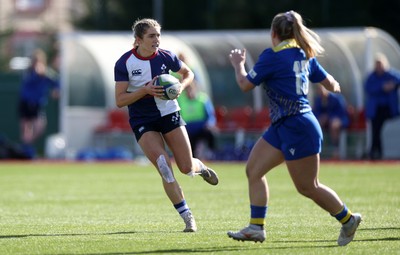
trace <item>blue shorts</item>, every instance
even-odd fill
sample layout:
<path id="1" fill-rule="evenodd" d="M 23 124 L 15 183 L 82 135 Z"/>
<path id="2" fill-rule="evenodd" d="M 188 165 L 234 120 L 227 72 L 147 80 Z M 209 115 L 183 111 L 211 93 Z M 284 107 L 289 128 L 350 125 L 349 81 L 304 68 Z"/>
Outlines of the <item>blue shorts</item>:
<path id="1" fill-rule="evenodd" d="M 294 160 L 320 153 L 323 139 L 322 131 L 318 121 L 312 112 L 308 112 L 303 114 L 287 117 L 280 120 L 272 124 L 268 130 L 263 134 L 263 138 L 274 147 L 282 151 L 284 155 L 285 160 Z"/>
<path id="2" fill-rule="evenodd" d="M 132 129 L 135 135 L 137 141 L 140 141 L 139 140 L 144 133 L 150 131 L 154 131 L 159 132 L 163 134 L 167 133 L 178 127 L 182 126 L 186 124 L 183 119 L 182 119 L 179 111 L 177 111 L 177 112 L 169 114 L 160 118 L 155 121 L 147 123 L 142 124 L 137 126 L 132 126 L 132 122 L 131 125 Z"/>

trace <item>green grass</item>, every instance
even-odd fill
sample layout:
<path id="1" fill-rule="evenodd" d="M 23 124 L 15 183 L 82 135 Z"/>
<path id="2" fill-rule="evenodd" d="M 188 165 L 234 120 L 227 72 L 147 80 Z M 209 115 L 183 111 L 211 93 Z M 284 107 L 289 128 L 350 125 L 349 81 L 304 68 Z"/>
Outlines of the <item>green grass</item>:
<path id="1" fill-rule="evenodd" d="M 0 163 L 0 254 L 110 254 L 308 254 L 400 254 L 400 165 L 396 163 L 322 163 L 320 181 L 333 188 L 353 211 L 362 213 L 364 218 L 354 241 L 345 247 L 337 247 L 336 242 L 340 226 L 335 220 L 309 200 L 296 193 L 284 164 L 267 175 L 271 194 L 267 222 L 267 240 L 263 243 L 239 242 L 229 239 L 225 233 L 229 230 L 237 230 L 248 224 L 249 206 L 244 164 L 210 164 L 220 176 L 220 184 L 214 187 L 206 184 L 200 177 L 192 178 L 175 173 L 185 193 L 186 199 L 196 218 L 199 229 L 197 233 L 183 233 L 184 224 L 168 200 L 162 189 L 161 181 L 153 167 L 130 163 L 61 163 L 27 162 L 23 163 Z"/>

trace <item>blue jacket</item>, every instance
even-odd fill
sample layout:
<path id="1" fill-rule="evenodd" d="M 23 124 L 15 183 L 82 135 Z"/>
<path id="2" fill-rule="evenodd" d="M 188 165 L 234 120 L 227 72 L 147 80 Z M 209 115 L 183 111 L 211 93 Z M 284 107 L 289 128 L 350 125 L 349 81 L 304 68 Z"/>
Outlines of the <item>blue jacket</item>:
<path id="1" fill-rule="evenodd" d="M 33 70 L 34 69 L 29 69 L 24 75 L 20 91 L 20 100 L 40 105 L 41 107 L 47 103 L 49 90 L 54 89 L 58 89 L 59 87 L 58 81 L 52 77 L 48 75 L 40 75 Z"/>
<path id="2" fill-rule="evenodd" d="M 346 102 L 344 98 L 341 94 L 329 93 L 328 96 L 328 101 L 327 105 L 323 105 L 321 97 L 316 97 L 314 102 L 313 111 L 318 120 L 319 116 L 324 114 L 328 115 L 329 119 L 335 118 L 339 118 L 341 121 L 344 128 L 347 128 L 349 125 L 349 118 L 347 110 L 347 106 Z"/>
<path id="3" fill-rule="evenodd" d="M 399 116 L 399 103 L 397 91 L 400 85 L 400 73 L 395 70 L 391 69 L 379 76 L 376 72 L 372 72 L 367 78 L 365 85 L 366 99 L 366 105 L 365 109 L 367 118 L 371 119 L 375 117 L 377 107 L 382 106 L 388 106 L 390 109 L 391 117 Z M 384 84 L 393 81 L 396 85 L 396 89 L 386 93 L 383 89 Z"/>

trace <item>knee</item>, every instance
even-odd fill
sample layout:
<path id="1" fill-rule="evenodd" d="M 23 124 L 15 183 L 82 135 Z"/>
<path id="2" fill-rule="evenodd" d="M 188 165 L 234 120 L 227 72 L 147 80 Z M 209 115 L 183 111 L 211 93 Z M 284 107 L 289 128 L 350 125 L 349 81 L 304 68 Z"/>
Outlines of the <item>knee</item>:
<path id="1" fill-rule="evenodd" d="M 193 164 L 190 162 L 179 162 L 181 163 L 177 163 L 177 166 L 180 172 L 184 174 L 189 174 L 193 169 Z"/>
<path id="2" fill-rule="evenodd" d="M 247 166 L 246 169 L 246 176 L 250 183 L 251 182 L 257 180 L 258 180 L 262 179 L 264 175 L 262 175 L 260 176 L 255 169 Z"/>
<path id="3" fill-rule="evenodd" d="M 304 196 L 308 198 L 313 199 L 315 192 L 316 194 L 317 186 L 315 184 L 309 185 L 311 184 L 303 184 L 299 185 L 296 185 L 297 192 Z"/>

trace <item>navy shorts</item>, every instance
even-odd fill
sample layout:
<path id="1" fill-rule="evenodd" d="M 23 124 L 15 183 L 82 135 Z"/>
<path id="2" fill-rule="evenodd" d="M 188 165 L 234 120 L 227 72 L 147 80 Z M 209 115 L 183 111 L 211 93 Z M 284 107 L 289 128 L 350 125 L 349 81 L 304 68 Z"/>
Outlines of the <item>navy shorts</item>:
<path id="1" fill-rule="evenodd" d="M 145 132 L 152 131 L 160 132 L 160 133 L 164 134 L 169 132 L 180 126 L 187 125 L 181 117 L 180 113 L 179 111 L 167 115 L 160 118 L 155 121 L 132 127 L 132 123 L 131 126 L 133 131 L 135 135 L 137 142 Z"/>
<path id="2" fill-rule="evenodd" d="M 28 119 L 30 120 L 38 118 L 40 115 L 44 114 L 42 111 L 42 106 L 36 103 L 32 103 L 27 101 L 22 100 L 19 102 L 19 106 L 18 109 L 20 118 Z"/>
<path id="3" fill-rule="evenodd" d="M 268 130 L 263 134 L 263 138 L 274 147 L 282 151 L 284 155 L 285 160 L 294 160 L 320 153 L 323 139 L 322 131 L 317 119 L 311 111 L 303 114 L 287 117 L 272 124 Z"/>

